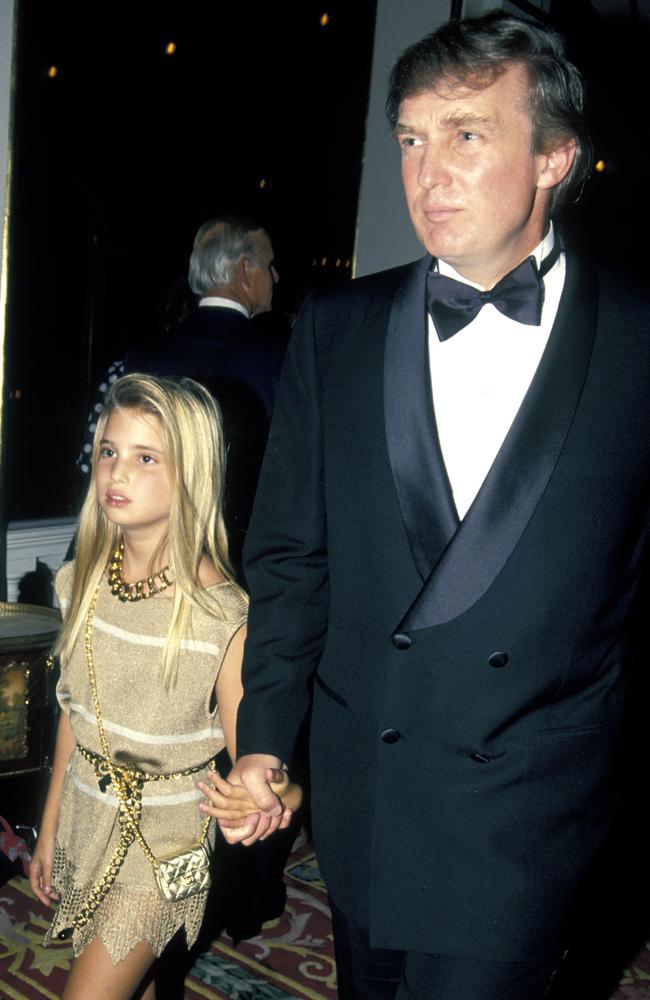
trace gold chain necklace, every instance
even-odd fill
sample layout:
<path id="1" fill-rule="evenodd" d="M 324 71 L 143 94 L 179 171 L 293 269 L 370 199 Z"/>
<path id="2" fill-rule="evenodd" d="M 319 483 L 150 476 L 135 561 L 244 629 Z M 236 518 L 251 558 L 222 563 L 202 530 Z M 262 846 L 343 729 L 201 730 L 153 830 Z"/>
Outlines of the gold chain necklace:
<path id="1" fill-rule="evenodd" d="M 123 576 L 124 544 L 121 540 L 118 546 L 113 553 L 109 565 L 108 581 L 111 593 L 123 602 L 134 602 L 151 597 L 162 592 L 174 583 L 167 575 L 170 570 L 169 564 L 153 574 L 134 583 L 126 583 Z"/>

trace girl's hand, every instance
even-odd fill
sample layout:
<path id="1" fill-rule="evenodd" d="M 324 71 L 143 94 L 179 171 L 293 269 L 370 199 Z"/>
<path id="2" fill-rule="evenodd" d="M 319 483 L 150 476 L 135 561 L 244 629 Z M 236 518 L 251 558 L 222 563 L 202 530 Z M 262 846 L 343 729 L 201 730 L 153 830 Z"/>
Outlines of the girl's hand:
<path id="1" fill-rule="evenodd" d="M 29 869 L 29 879 L 32 890 L 37 897 L 44 905 L 51 906 L 59 898 L 51 883 L 54 852 L 54 835 L 49 836 L 42 830 L 36 844 Z"/>
<path id="2" fill-rule="evenodd" d="M 219 819 L 240 819 L 259 810 L 244 787 L 232 785 L 215 772 L 209 771 L 208 776 L 210 783 L 198 782 L 198 787 L 206 797 L 207 802 L 201 802 L 199 807 L 202 811 L 207 812 Z"/>

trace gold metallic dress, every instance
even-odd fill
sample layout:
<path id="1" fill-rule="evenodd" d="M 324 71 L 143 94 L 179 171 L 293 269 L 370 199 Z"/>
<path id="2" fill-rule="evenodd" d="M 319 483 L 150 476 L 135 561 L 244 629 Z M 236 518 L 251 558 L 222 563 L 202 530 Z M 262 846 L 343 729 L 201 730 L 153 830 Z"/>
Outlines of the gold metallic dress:
<path id="1" fill-rule="evenodd" d="M 167 693 L 158 678 L 162 652 L 171 614 L 171 600 L 161 597 L 135 603 L 121 603 L 110 592 L 106 581 L 101 583 L 94 619 L 94 654 L 99 700 L 111 757 L 116 764 L 156 774 L 185 770 L 212 758 L 225 744 L 214 696 L 214 685 L 230 641 L 246 619 L 246 599 L 228 582 L 208 589 L 221 607 L 221 618 L 193 608 L 191 627 L 182 644 L 177 685 Z M 70 927 L 105 872 L 120 837 L 118 800 L 110 784 L 102 792 L 93 765 L 76 751 L 66 773 L 56 843 L 53 882 L 61 901 L 44 943 Z M 140 940 L 146 939 L 157 956 L 183 924 L 188 946 L 195 942 L 203 917 L 207 892 L 173 904 L 164 899 L 157 888 L 152 867 L 137 842 L 133 842 L 113 886 L 87 923 L 74 929 L 72 940 L 75 956 L 99 934 L 114 964 L 122 960 Z M 179 851 L 200 839 L 203 819 L 197 808 L 201 796 L 195 785 L 205 774 L 201 772 L 180 778 L 145 783 L 142 793 L 141 830 L 155 857 Z M 63 669 L 56 693 L 62 709 L 68 714 L 77 743 L 99 755 L 101 751 L 85 654 L 83 630 L 68 664 Z M 57 574 L 57 593 L 65 616 L 72 577 L 72 564 L 67 564 Z"/>

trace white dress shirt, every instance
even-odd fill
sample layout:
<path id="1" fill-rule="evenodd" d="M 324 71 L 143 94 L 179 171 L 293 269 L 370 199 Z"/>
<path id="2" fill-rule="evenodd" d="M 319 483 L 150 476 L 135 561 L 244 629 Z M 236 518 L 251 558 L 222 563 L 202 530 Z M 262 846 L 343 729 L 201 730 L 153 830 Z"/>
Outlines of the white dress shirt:
<path id="1" fill-rule="evenodd" d="M 477 494 L 506 436 L 532 380 L 547 343 L 555 319 L 564 282 L 565 256 L 561 254 L 544 278 L 544 299 L 540 326 L 522 324 L 505 316 L 490 303 L 486 304 L 472 322 L 449 339 L 441 342 L 429 317 L 429 358 L 435 415 L 442 452 L 459 517 L 463 519 Z M 548 234 L 533 252 L 537 264 L 551 252 L 555 238 L 552 225 Z M 439 260 L 439 272 L 471 285 L 449 265 Z"/>
<path id="2" fill-rule="evenodd" d="M 243 314 L 248 319 L 250 315 L 246 308 L 240 303 L 231 299 L 219 296 L 204 296 L 199 300 L 198 307 L 213 307 L 230 308 Z"/>

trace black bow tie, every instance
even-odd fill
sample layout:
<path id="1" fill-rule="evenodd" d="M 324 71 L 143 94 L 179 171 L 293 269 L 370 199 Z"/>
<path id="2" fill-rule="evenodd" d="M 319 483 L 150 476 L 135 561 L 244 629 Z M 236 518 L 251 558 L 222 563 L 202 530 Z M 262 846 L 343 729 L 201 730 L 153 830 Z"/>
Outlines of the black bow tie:
<path id="1" fill-rule="evenodd" d="M 557 260 L 561 251 L 560 244 L 556 241 L 552 251 L 544 260 L 538 270 L 534 257 L 530 256 L 505 276 L 490 291 L 483 291 L 465 283 L 432 271 L 427 274 L 427 288 L 428 308 L 434 323 L 439 340 L 445 341 L 467 325 L 475 318 L 486 303 L 491 303 L 503 314 L 521 323 L 532 325 L 540 325 L 544 295 L 543 278 Z"/>

